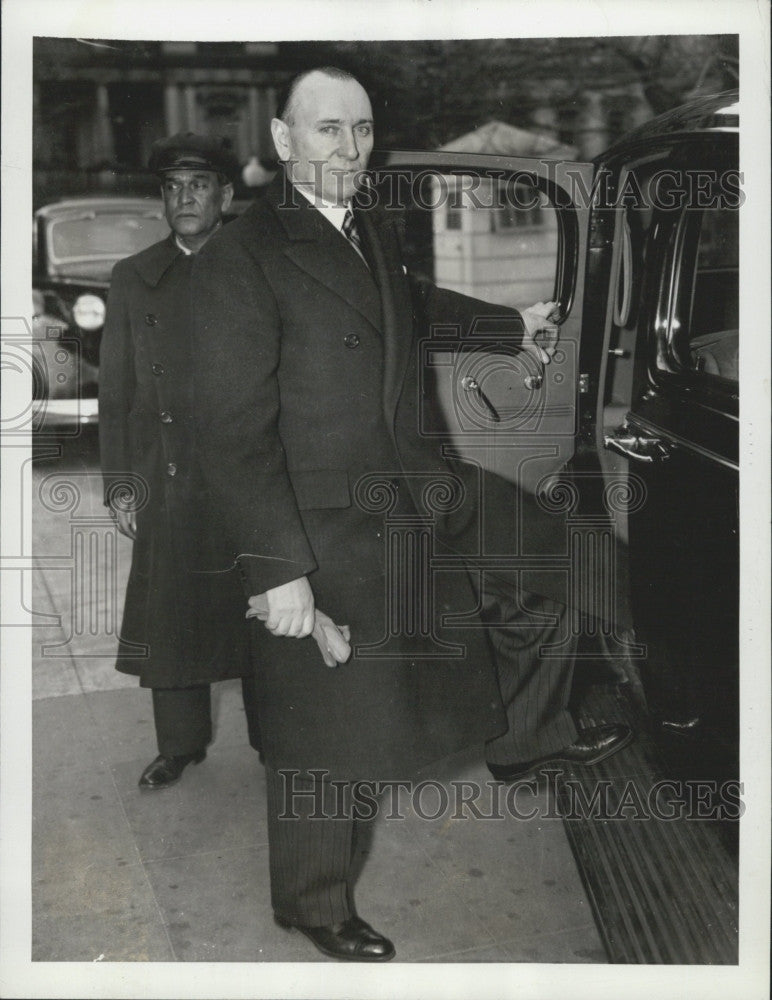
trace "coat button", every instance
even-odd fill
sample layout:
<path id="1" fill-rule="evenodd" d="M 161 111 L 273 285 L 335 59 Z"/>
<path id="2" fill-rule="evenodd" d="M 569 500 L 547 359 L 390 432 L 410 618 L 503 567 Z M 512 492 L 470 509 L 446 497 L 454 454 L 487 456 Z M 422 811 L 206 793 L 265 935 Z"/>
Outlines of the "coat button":
<path id="1" fill-rule="evenodd" d="M 152 366 L 152 370 L 153 374 L 158 376 L 163 375 L 165 371 L 164 367 L 161 364 L 155 363 Z"/>
<path id="2" fill-rule="evenodd" d="M 176 475 L 177 467 L 176 463 L 171 462 L 167 464 L 166 470 L 168 475 L 172 477 Z"/>
<path id="3" fill-rule="evenodd" d="M 149 326 L 154 326 L 158 324 L 158 319 L 156 315 L 151 313 L 147 313 L 145 317 L 145 324 Z"/>
<path id="4" fill-rule="evenodd" d="M 356 334 L 349 334 L 344 337 L 344 343 L 347 348 L 354 349 L 358 347 L 360 343 L 360 337 Z"/>
<path id="5" fill-rule="evenodd" d="M 168 424 L 172 423 L 173 419 L 171 413 L 167 411 L 161 411 L 160 415 L 160 419 L 162 423 Z"/>

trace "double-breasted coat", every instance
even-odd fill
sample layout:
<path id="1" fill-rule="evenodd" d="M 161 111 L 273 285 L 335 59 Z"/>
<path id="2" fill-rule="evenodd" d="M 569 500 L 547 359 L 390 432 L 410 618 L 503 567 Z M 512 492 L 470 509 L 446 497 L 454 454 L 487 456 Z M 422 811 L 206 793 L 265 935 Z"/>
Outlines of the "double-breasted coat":
<path id="1" fill-rule="evenodd" d="M 117 264 L 113 272 L 100 354 L 99 427 L 101 461 L 106 494 L 136 510 L 137 531 L 126 594 L 117 669 L 138 676 L 143 687 L 184 687 L 251 674 L 243 589 L 236 571 L 213 574 L 194 573 L 192 555 L 201 544 L 201 498 L 192 495 L 191 464 L 192 423 L 190 354 L 191 336 L 190 285 L 192 258 L 177 248 L 172 236 Z"/>
<path id="2" fill-rule="evenodd" d="M 280 176 L 261 199 L 209 241 L 194 261 L 194 394 L 198 459 L 227 538 L 215 567 L 221 569 L 237 556 L 253 595 L 307 574 L 318 607 L 351 630 L 354 656 L 333 670 L 324 666 L 313 640 L 275 637 L 259 624 L 258 688 L 264 751 L 273 767 L 323 768 L 342 778 L 394 778 L 424 763 L 500 734 L 507 728 L 486 637 L 478 616 L 478 596 L 462 560 L 426 577 L 418 567 L 440 555 L 450 556 L 476 523 L 476 469 L 449 466 L 435 438 L 422 435 L 432 403 L 422 391 L 417 348 L 416 308 L 448 323 L 470 308 L 470 300 L 424 286 L 417 296 L 404 269 L 396 232 L 386 212 L 357 212 L 369 269 L 343 235 Z"/>

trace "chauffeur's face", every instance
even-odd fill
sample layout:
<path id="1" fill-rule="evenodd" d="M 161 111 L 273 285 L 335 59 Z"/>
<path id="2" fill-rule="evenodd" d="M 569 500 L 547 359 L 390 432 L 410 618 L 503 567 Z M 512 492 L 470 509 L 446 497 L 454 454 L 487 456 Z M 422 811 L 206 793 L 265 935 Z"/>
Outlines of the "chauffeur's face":
<path id="1" fill-rule="evenodd" d="M 373 146 L 373 125 L 371 105 L 366 91 L 354 80 L 332 78 L 315 71 L 299 83 L 284 119 L 273 119 L 272 131 L 279 158 L 288 162 L 291 179 L 308 192 L 334 204 L 348 202 L 361 182 L 361 171 L 366 169 Z"/>
<path id="2" fill-rule="evenodd" d="M 196 252 L 221 224 L 223 213 L 229 205 L 233 194 L 232 184 L 222 184 L 217 173 L 205 170 L 180 169 L 165 172 L 161 188 L 167 222 L 182 244 Z"/>

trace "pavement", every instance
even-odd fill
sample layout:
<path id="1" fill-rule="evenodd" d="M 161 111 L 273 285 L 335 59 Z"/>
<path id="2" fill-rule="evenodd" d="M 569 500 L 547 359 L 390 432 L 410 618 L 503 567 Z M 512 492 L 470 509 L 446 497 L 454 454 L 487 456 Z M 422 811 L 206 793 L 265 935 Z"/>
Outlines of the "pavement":
<path id="1" fill-rule="evenodd" d="M 263 769 L 248 744 L 239 681 L 213 685 L 215 736 L 205 762 L 188 768 L 179 784 L 159 792 L 140 791 L 136 780 L 156 752 L 150 693 L 113 669 L 113 658 L 132 544 L 115 533 L 102 508 L 94 436 L 86 434 L 49 459 L 40 450 L 32 472 L 33 540 L 37 569 L 33 574 L 32 600 L 37 622 L 33 636 L 32 962 L 327 962 L 302 935 L 278 928 L 273 922 L 269 894 Z M 396 943 L 398 963 L 604 963 L 606 958 L 563 826 L 543 787 L 524 803 L 537 817 L 519 820 L 505 804 L 506 788 L 491 781 L 479 750 L 433 768 L 421 796 L 400 799 L 399 819 L 380 810 L 360 848 L 356 900 L 359 913 Z M 477 813 L 501 812 L 501 818 L 474 817 L 468 806 L 458 806 L 459 782 L 477 782 L 483 790 Z"/>

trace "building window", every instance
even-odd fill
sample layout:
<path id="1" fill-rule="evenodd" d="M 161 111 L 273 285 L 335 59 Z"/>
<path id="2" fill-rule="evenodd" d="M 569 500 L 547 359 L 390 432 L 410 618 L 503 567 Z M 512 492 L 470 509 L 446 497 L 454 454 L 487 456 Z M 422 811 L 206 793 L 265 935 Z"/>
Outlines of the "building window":
<path id="1" fill-rule="evenodd" d="M 450 200 L 447 206 L 446 225 L 447 230 L 462 230 L 462 210 L 460 206 L 456 204 L 451 204 Z"/>
<path id="2" fill-rule="evenodd" d="M 500 198 L 498 203 L 491 213 L 491 232 L 507 233 L 527 228 L 539 227 L 544 225 L 543 207 L 544 196 L 535 188 L 524 184 L 519 184 L 512 190 L 507 189 L 507 197 Z"/>
<path id="3" fill-rule="evenodd" d="M 557 136 L 560 142 L 567 145 L 574 145 L 576 141 L 579 114 L 577 106 L 574 103 L 562 106 L 557 109 Z"/>
<path id="4" fill-rule="evenodd" d="M 628 95 L 611 95 L 604 100 L 605 124 L 609 143 L 613 142 L 628 130 L 632 102 Z"/>
<path id="5" fill-rule="evenodd" d="M 153 83 L 114 83 L 108 85 L 109 115 L 112 132 L 115 162 L 122 169 L 145 169 L 153 141 L 165 134 L 163 111 L 163 94 L 161 85 Z"/>
<path id="6" fill-rule="evenodd" d="M 246 54 L 245 44 L 242 42 L 213 42 L 201 41 L 197 43 L 197 54 L 207 59 L 216 61 L 223 58 L 242 56 Z"/>

